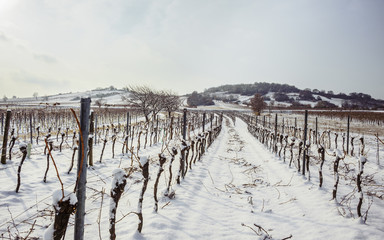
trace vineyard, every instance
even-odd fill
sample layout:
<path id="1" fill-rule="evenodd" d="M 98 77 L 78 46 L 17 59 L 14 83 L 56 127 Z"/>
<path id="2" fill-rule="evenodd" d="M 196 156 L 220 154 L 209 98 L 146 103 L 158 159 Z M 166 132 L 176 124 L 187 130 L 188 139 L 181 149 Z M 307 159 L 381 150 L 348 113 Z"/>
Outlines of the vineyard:
<path id="1" fill-rule="evenodd" d="M 382 239 L 384 235 L 383 221 L 384 211 L 384 177 L 382 157 L 384 153 L 382 117 L 360 118 L 356 115 L 338 116 L 320 112 L 310 112 L 306 118 L 304 112 L 286 113 L 273 113 L 257 116 L 244 111 L 209 111 L 187 110 L 161 114 L 148 121 L 138 111 L 122 108 L 94 108 L 84 114 L 80 108 L 53 107 L 1 109 L 1 130 L 2 162 L 0 170 L 0 202 L 1 212 L 0 239 L 71 239 L 82 230 L 86 239 L 322 239 Z M 79 214 L 84 217 L 84 226 L 77 230 Z M 85 185 L 83 200 L 77 195 Z"/>

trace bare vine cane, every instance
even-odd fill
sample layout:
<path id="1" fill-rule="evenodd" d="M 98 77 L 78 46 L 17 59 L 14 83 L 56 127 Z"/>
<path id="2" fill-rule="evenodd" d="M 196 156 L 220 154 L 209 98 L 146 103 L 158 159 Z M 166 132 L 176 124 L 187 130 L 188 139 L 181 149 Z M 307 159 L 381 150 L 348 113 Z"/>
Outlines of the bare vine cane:
<path id="1" fill-rule="evenodd" d="M 23 155 L 22 154 L 22 159 L 20 163 L 18 168 L 17 181 L 16 193 L 18 193 L 20 185 L 20 176 L 21 168 L 25 159 L 27 155 L 27 149 L 26 145 L 22 145 L 21 147 L 20 145 L 20 151 L 21 151 Z"/>
<path id="2" fill-rule="evenodd" d="M 159 168 L 155 182 L 154 187 L 154 202 L 155 200 L 154 210 L 157 214 L 158 210 L 158 200 L 157 196 L 158 186 L 159 180 L 161 175 L 164 170 L 164 168 L 163 167 L 166 161 L 166 158 L 164 154 L 163 153 L 165 149 L 164 147 L 161 152 L 158 156 L 159 156 Z"/>
<path id="3" fill-rule="evenodd" d="M 138 206 L 138 212 L 135 214 L 139 217 L 138 232 L 140 232 L 141 233 L 143 225 L 142 205 L 143 203 L 145 191 L 146 191 L 149 180 L 149 161 L 148 157 L 141 157 L 144 159 L 140 159 L 140 157 L 134 154 L 133 150 L 131 150 L 131 154 L 134 156 L 138 163 L 140 168 L 141 168 L 143 177 L 144 177 L 144 180 L 142 188 L 139 199 Z"/>
<path id="4" fill-rule="evenodd" d="M 72 108 L 70 109 L 73 114 L 74 118 L 75 118 L 79 129 L 81 146 L 81 152 L 82 150 L 81 158 L 81 162 L 78 173 L 75 185 L 73 192 L 75 193 L 77 189 L 78 185 L 78 182 L 80 178 L 80 174 L 82 173 L 82 169 L 84 158 L 84 143 L 83 139 L 82 134 L 80 123 L 74 110 Z"/>

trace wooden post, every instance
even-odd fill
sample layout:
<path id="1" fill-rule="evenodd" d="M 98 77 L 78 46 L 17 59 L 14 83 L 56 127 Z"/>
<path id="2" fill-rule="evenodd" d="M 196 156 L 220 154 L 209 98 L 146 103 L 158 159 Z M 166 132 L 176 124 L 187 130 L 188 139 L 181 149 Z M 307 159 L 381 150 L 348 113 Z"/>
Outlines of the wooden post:
<path id="1" fill-rule="evenodd" d="M 1 134 L 3 134 L 4 124 L 4 113 L 1 113 Z"/>
<path id="2" fill-rule="evenodd" d="M 174 139 L 173 138 L 173 122 L 174 116 L 171 116 L 170 122 L 171 120 L 170 125 L 170 140 Z"/>
<path id="3" fill-rule="evenodd" d="M 214 118 L 213 114 L 211 114 L 210 121 L 210 128 L 211 132 L 213 128 L 213 116 Z M 185 138 L 184 137 L 184 139 L 185 139 Z"/>
<path id="4" fill-rule="evenodd" d="M 305 148 L 306 146 L 307 128 L 308 112 L 308 110 L 305 110 L 305 114 L 304 127 L 304 140 L 303 145 L 304 149 L 303 153 L 302 170 L 302 174 L 305 175 L 305 170 L 306 154 Z"/>
<path id="5" fill-rule="evenodd" d="M 202 127 L 203 129 L 203 133 L 205 130 L 205 126 L 206 118 L 206 114 L 204 111 L 203 116 L 203 120 L 202 124 L 203 123 Z"/>
<path id="6" fill-rule="evenodd" d="M 156 116 L 156 122 L 155 137 L 155 142 L 157 145 L 158 140 L 159 128 L 159 116 Z"/>
<path id="7" fill-rule="evenodd" d="M 55 129 L 57 129 L 58 123 L 58 119 L 57 112 L 55 112 Z"/>
<path id="8" fill-rule="evenodd" d="M 79 240 L 84 240 L 84 222 L 85 210 L 86 188 L 87 162 L 87 155 L 89 127 L 89 119 L 91 98 L 81 98 L 80 118 L 80 122 L 81 134 L 79 132 L 79 136 L 80 142 L 79 141 L 78 162 L 78 167 L 77 165 L 79 179 L 77 181 L 77 189 L 76 194 L 78 201 L 78 205 L 75 217 L 74 239 Z"/>
<path id="9" fill-rule="evenodd" d="M 97 138 L 97 122 L 98 124 L 97 118 L 98 120 L 97 115 L 94 116 L 95 120 L 95 132 L 94 136 L 95 134 L 95 139 L 94 143 L 96 146 Z"/>
<path id="10" fill-rule="evenodd" d="M 316 120 L 315 125 L 315 144 L 319 143 L 318 142 L 317 136 L 318 134 L 318 119 L 316 116 L 315 122 Z"/>
<path id="11" fill-rule="evenodd" d="M 349 135 L 350 127 L 350 117 L 348 114 L 347 123 L 347 154 L 349 151 L 349 137 L 350 133 Z"/>
<path id="12" fill-rule="evenodd" d="M 128 149 L 129 143 L 128 145 L 129 141 L 130 127 L 130 115 L 128 111 L 127 113 L 127 117 L 126 121 L 127 119 L 126 128 L 126 133 L 127 137 L 125 138 L 127 138 L 126 145 L 126 153 L 128 153 Z"/>
<path id="13" fill-rule="evenodd" d="M 129 134 L 129 112 L 127 112 L 127 137 Z"/>
<path id="14" fill-rule="evenodd" d="M 184 108 L 183 113 L 183 140 L 186 140 L 186 130 L 187 122 L 186 118 L 187 114 L 187 110 L 188 109 Z"/>
<path id="15" fill-rule="evenodd" d="M 275 118 L 275 124 L 274 139 L 274 145 L 273 149 L 274 147 L 273 151 L 275 152 L 276 151 L 277 139 L 277 127 L 278 123 L 277 125 L 278 117 L 276 113 Z"/>
<path id="16" fill-rule="evenodd" d="M 32 145 L 33 141 L 33 133 L 32 118 L 32 113 L 30 113 L 30 120 L 29 118 L 30 122 L 30 142 Z"/>
<path id="17" fill-rule="evenodd" d="M 183 140 L 186 141 L 187 117 L 187 110 L 188 109 L 184 108 L 183 113 L 183 130 L 182 134 L 183 136 Z M 181 151 L 182 155 L 182 159 L 180 167 L 182 171 L 181 170 L 181 175 L 183 179 L 186 173 L 185 165 L 186 161 L 185 156 L 185 151 Z"/>
<path id="18" fill-rule="evenodd" d="M 3 144 L 1 158 L 1 162 L 2 164 L 6 164 L 6 159 L 7 147 L 8 135 L 10 122 L 11 116 L 11 110 L 7 110 L 6 117 L 4 133 L 3 140 Z"/>
<path id="19" fill-rule="evenodd" d="M 89 131 L 90 135 L 92 135 L 94 136 L 89 139 L 89 165 L 92 166 L 93 166 L 93 139 L 95 134 L 94 121 L 94 112 L 92 111 L 90 115 L 90 124 Z"/>

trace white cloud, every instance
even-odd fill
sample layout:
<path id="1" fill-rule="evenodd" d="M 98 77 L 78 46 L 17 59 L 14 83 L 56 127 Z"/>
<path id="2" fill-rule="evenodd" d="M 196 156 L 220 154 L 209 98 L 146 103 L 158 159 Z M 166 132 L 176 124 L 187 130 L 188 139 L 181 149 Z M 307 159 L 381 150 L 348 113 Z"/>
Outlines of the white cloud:
<path id="1" fill-rule="evenodd" d="M 6 33 L 0 32 L 0 39 L 1 41 L 8 42 L 9 40 L 7 36 L 4 34 Z"/>
<path id="2" fill-rule="evenodd" d="M 55 58 L 49 55 L 43 54 L 34 54 L 34 58 L 41 61 L 48 63 L 55 63 L 58 61 Z"/>

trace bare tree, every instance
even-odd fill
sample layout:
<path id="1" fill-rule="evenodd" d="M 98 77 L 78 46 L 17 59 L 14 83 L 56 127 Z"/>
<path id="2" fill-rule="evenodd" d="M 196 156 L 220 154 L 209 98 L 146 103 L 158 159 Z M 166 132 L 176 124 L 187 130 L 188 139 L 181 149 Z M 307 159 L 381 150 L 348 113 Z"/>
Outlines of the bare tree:
<path id="1" fill-rule="evenodd" d="M 171 113 L 179 109 L 179 108 L 181 104 L 180 98 L 175 94 L 170 91 L 163 91 L 162 94 L 163 98 L 162 99 L 162 103 L 164 110 L 168 112 L 169 117 L 171 117 Z"/>
<path id="2" fill-rule="evenodd" d="M 150 115 L 152 111 L 151 106 L 153 103 L 153 99 L 154 93 L 152 89 L 147 86 L 131 86 L 124 88 L 129 94 L 122 96 L 122 100 L 127 102 L 134 108 L 138 109 L 144 116 L 147 122 L 149 122 L 149 115 Z"/>
<path id="3" fill-rule="evenodd" d="M 157 114 L 162 111 L 166 111 L 170 115 L 174 111 L 178 109 L 180 105 L 180 101 L 178 96 L 170 91 L 158 91 L 151 88 L 147 86 L 130 86 L 124 89 L 130 94 L 123 95 L 122 100 L 127 102 L 134 108 L 138 109 L 145 117 L 147 122 L 149 122 L 150 118 L 156 119 Z"/>
<path id="4" fill-rule="evenodd" d="M 266 107 L 266 103 L 264 101 L 264 97 L 259 94 L 255 94 L 253 98 L 250 99 L 250 103 L 252 110 L 256 113 L 260 114 L 262 110 Z"/>
<path id="5" fill-rule="evenodd" d="M 101 106 L 105 105 L 105 100 L 102 98 L 100 98 L 95 101 L 95 105 L 97 105 L 100 109 L 101 107 Z"/>

